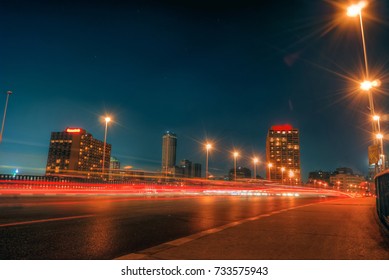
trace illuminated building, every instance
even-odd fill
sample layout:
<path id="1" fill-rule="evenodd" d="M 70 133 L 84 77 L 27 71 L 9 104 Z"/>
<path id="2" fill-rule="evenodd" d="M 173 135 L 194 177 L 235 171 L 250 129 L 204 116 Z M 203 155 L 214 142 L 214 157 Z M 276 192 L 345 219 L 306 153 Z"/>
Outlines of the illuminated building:
<path id="1" fill-rule="evenodd" d="M 176 134 L 173 133 L 169 131 L 168 131 L 163 135 L 162 140 L 162 173 L 168 174 L 175 173 L 176 158 L 177 140 Z"/>
<path id="2" fill-rule="evenodd" d="M 330 177 L 332 174 L 332 172 L 330 172 L 319 170 L 320 171 L 315 171 L 309 172 L 308 181 L 309 184 L 313 184 L 316 185 L 316 182 L 323 182 L 329 184 L 330 184 Z"/>
<path id="3" fill-rule="evenodd" d="M 180 166 L 181 170 L 182 168 L 182 173 L 183 177 L 189 178 L 192 177 L 192 162 L 186 159 L 182 160 L 181 159 Z"/>
<path id="4" fill-rule="evenodd" d="M 239 165 L 236 169 L 236 178 L 239 179 L 244 179 L 251 178 L 251 170 L 248 168 L 240 166 Z M 234 180 L 235 172 L 234 168 L 231 168 L 229 171 L 229 180 Z"/>
<path id="5" fill-rule="evenodd" d="M 365 178 L 362 176 L 357 174 L 349 173 L 336 173 L 330 177 L 330 182 L 336 189 L 336 187 L 342 190 L 353 191 L 357 191 L 361 189 L 361 185 L 364 181 L 365 183 Z"/>
<path id="6" fill-rule="evenodd" d="M 110 157 L 110 170 L 115 170 L 120 169 L 120 162 L 117 158 L 113 157 Z"/>
<path id="7" fill-rule="evenodd" d="M 201 178 L 201 164 L 197 163 L 193 163 L 192 161 L 185 159 L 180 161 L 180 172 L 183 177 L 190 178 Z M 175 175 L 177 176 L 177 169 Z"/>
<path id="8" fill-rule="evenodd" d="M 266 143 L 266 162 L 272 164 L 272 168 L 266 168 L 267 175 L 266 178 L 279 181 L 283 180 L 284 183 L 293 184 L 300 183 L 301 179 L 300 154 L 299 133 L 298 129 L 294 128 L 288 124 L 283 125 L 276 125 L 271 127 L 268 132 Z"/>
<path id="9" fill-rule="evenodd" d="M 192 166 L 191 173 L 191 177 L 197 178 L 201 178 L 202 177 L 201 175 L 201 171 L 202 167 L 200 163 L 193 163 Z"/>
<path id="10" fill-rule="evenodd" d="M 64 131 L 51 133 L 50 143 L 46 168 L 46 175 L 51 175 L 68 174 L 74 176 L 76 175 L 82 177 L 97 177 L 98 173 L 102 171 L 103 153 L 103 149 L 104 145 L 103 141 L 95 139 L 91 134 L 80 128 L 68 128 Z M 105 160 L 104 167 L 107 171 L 110 166 L 111 145 L 107 143 L 105 151 Z"/>

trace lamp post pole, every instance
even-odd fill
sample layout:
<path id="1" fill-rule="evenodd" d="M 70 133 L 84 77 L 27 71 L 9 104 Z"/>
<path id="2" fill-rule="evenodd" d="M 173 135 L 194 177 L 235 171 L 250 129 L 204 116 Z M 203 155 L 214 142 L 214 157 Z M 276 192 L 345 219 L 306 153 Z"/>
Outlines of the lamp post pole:
<path id="1" fill-rule="evenodd" d="M 105 163 L 106 144 L 107 134 L 108 123 L 112 120 L 111 119 L 110 117 L 105 117 L 105 132 L 104 137 L 103 154 L 102 170 L 102 174 L 104 175 Z"/>
<path id="2" fill-rule="evenodd" d="M 238 155 L 239 155 L 238 152 L 234 152 L 233 157 L 234 155 L 234 180 L 235 182 L 237 177 L 236 170 L 237 172 L 236 167 L 236 163 Z"/>
<path id="3" fill-rule="evenodd" d="M 271 180 L 271 169 L 273 165 L 272 163 L 268 163 L 269 175 L 268 179 Z"/>
<path id="4" fill-rule="evenodd" d="M 257 164 L 259 160 L 257 160 L 259 159 L 255 157 L 253 160 L 254 166 L 254 173 L 253 171 L 254 175 L 254 179 L 256 179 L 256 174 Z"/>
<path id="5" fill-rule="evenodd" d="M 9 97 L 12 93 L 12 91 L 7 91 L 6 93 L 7 97 L 6 95 L 6 100 L 4 112 L 2 123 L 2 125 L 0 133 L 0 143 L 2 142 L 4 127 L 5 123 L 6 115 L 8 104 Z"/>
<path id="6" fill-rule="evenodd" d="M 281 182 L 283 185 L 283 176 L 285 169 L 285 167 L 281 167 Z"/>
<path id="7" fill-rule="evenodd" d="M 208 167 L 209 155 L 209 151 L 212 147 L 213 146 L 209 143 L 207 143 L 206 146 L 206 171 L 205 175 L 207 180 L 209 178 Z"/>

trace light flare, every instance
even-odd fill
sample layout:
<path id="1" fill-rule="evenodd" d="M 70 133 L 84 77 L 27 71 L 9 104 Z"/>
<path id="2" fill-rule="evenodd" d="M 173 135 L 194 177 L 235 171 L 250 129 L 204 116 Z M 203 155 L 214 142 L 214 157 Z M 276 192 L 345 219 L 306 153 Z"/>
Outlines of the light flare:
<path id="1" fill-rule="evenodd" d="M 359 3 L 355 4 L 352 5 L 347 8 L 347 15 L 350 17 L 355 17 L 360 15 L 363 8 L 365 8 L 367 6 L 367 2 L 365 1 L 360 1 Z"/>

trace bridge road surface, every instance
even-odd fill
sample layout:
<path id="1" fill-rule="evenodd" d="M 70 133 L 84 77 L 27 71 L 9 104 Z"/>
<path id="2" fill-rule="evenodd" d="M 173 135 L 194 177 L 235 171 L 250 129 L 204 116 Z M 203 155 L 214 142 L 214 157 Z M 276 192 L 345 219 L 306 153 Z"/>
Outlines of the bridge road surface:
<path id="1" fill-rule="evenodd" d="M 36 197 L 0 198 L 0 259 L 389 259 L 388 241 L 386 235 L 382 233 L 375 215 L 374 199 L 370 198 L 347 199 L 315 197 L 243 197 L 231 196 L 217 197 L 213 196 L 149 198 L 107 197 L 91 196 L 93 197 Z"/>

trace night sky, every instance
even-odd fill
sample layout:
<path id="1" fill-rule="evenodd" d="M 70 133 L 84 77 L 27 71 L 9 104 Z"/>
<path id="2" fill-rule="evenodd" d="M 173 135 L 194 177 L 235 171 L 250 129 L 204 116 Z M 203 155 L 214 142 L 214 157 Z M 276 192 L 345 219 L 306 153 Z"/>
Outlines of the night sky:
<path id="1" fill-rule="evenodd" d="M 368 118 L 368 99 L 358 88 L 358 82 L 363 76 L 363 60 L 358 19 L 346 17 L 343 9 L 350 1 L 291 0 L 287 1 L 252 1 L 244 0 L 126 1 L 56 1 L 0 0 L 0 107 L 2 116 L 7 89 L 13 91 L 9 101 L 3 141 L 0 145 L 0 173 L 10 173 L 17 167 L 22 174 L 44 174 L 51 131 L 63 131 L 67 127 L 82 127 L 102 141 L 104 135 L 104 123 L 100 117 L 110 114 L 116 121 L 109 125 L 107 141 L 112 144 L 112 155 L 118 158 L 123 166 L 129 165 L 135 168 L 155 171 L 160 168 L 162 135 L 168 129 L 178 136 L 177 160 L 186 159 L 205 165 L 205 153 L 201 143 L 208 139 L 214 141 L 216 149 L 210 155 L 210 172 L 216 175 L 226 174 L 233 165 L 231 152 L 235 147 L 242 155 L 237 164 L 252 168 L 250 158 L 256 153 L 264 163 L 267 130 L 273 125 L 288 123 L 300 130 L 301 165 L 305 180 L 309 171 L 321 169 L 331 171 L 344 166 L 353 168 L 356 173 L 367 174 L 367 156 L 371 127 Z M 381 87 L 374 92 L 376 111 L 388 113 L 389 5 L 387 0 L 369 2 L 364 19 L 369 65 L 372 76 L 382 81 Z M 263 176 L 266 168 L 262 165 L 259 172 Z"/>

